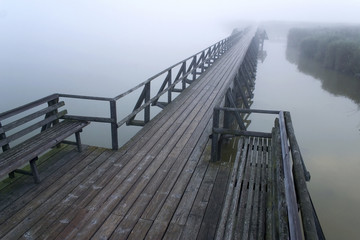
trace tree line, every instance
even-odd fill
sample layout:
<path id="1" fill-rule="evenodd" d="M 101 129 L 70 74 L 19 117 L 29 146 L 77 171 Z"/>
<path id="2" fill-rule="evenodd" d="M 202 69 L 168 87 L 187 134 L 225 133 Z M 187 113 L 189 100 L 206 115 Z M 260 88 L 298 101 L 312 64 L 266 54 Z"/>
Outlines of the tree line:
<path id="1" fill-rule="evenodd" d="M 331 28 L 318 28 L 308 29 L 294 28 L 289 30 L 288 37 L 288 47 L 291 47 L 299 51 L 300 55 L 313 59 L 321 64 L 325 67 L 340 72 L 353 75 L 360 77 L 360 27 L 333 27 Z"/>

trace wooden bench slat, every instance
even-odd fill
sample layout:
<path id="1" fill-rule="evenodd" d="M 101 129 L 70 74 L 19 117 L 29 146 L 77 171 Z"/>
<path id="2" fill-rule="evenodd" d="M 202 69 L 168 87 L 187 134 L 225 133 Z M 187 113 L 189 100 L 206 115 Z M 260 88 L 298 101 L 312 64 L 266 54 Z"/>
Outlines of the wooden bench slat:
<path id="1" fill-rule="evenodd" d="M 27 151 L 29 151 L 42 145 L 42 142 L 48 139 L 56 138 L 57 134 L 61 134 L 62 132 L 71 131 L 73 132 L 74 127 L 76 127 L 75 122 L 72 125 L 71 122 L 65 122 L 65 120 L 62 124 L 58 124 L 53 129 L 46 131 L 43 132 L 36 135 L 32 138 L 18 145 L 11 149 L 11 151 L 6 151 L 4 154 L 0 155 L 1 164 L 5 164 L 7 162 L 5 161 L 10 161 L 15 158 L 20 158 L 19 154 L 20 155 Z"/>
<path id="2" fill-rule="evenodd" d="M 67 113 L 67 110 L 63 110 L 55 115 L 53 115 L 47 118 L 22 130 L 10 136 L 9 136 L 2 140 L 0 140 L 0 146 L 3 146 L 31 132 L 57 119 L 58 119 L 63 116 Z"/>
<path id="3" fill-rule="evenodd" d="M 55 126 L 43 132 L 38 134 L 32 138 L 17 146 L 5 152 L 0 155 L 0 176 L 4 175 L 10 172 L 15 169 L 20 167 L 43 152 L 59 143 L 63 140 L 71 135 L 75 132 L 79 131 L 88 124 L 87 122 L 69 121 L 63 121 Z"/>
<path id="4" fill-rule="evenodd" d="M 40 110 L 34 113 L 22 118 L 10 123 L 5 125 L 2 127 L 5 132 L 15 128 L 23 124 L 35 119 L 59 108 L 65 105 L 66 104 L 62 101 L 58 103 L 50 106 L 46 108 Z M 1 134 L 1 129 L 0 132 Z"/>
<path id="5" fill-rule="evenodd" d="M 32 102 L 19 107 L 2 113 L 0 113 L 0 121 L 4 120 L 4 119 L 8 118 L 25 111 L 38 106 L 40 105 L 56 99 L 60 96 L 57 94 L 53 94 L 49 96 L 48 96 Z"/>
<path id="6" fill-rule="evenodd" d="M 71 124 L 69 127 L 70 122 L 65 121 L 58 124 L 53 127 L 55 129 L 51 129 L 51 131 L 45 131 L 38 134 L 34 136 L 30 139 L 21 143 L 13 148 L 12 147 L 11 152 L 7 151 L 0 155 L 1 162 L 5 161 L 5 160 L 9 154 L 10 154 L 12 158 L 17 158 L 16 154 L 17 152 L 21 154 L 23 152 L 30 148 L 30 149 L 35 147 L 44 139 L 55 137 L 58 130 L 56 129 L 61 128 L 63 132 L 67 130 L 72 128 Z"/>
<path id="7" fill-rule="evenodd" d="M 57 124 L 53 127 L 47 130 L 37 134 L 31 138 L 14 147 L 7 151 L 6 151 L 0 155 L 0 165 L 9 158 L 19 157 L 15 154 L 22 154 L 22 152 L 27 151 L 30 149 L 35 148 L 42 144 L 48 140 L 54 138 L 59 134 L 61 135 L 68 132 L 72 132 L 72 133 L 79 128 L 86 126 L 89 123 L 85 122 L 73 121 L 69 120 L 65 120 Z"/>

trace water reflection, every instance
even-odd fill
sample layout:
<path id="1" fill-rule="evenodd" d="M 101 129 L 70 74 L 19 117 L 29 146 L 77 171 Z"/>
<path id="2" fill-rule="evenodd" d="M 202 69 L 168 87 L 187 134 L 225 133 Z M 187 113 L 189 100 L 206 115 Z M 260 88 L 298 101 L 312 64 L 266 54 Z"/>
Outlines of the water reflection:
<path id="1" fill-rule="evenodd" d="M 288 61 L 297 65 L 300 72 L 304 73 L 313 77 L 321 81 L 321 85 L 323 89 L 332 94 L 336 96 L 343 96 L 348 98 L 355 102 L 360 108 L 360 80 L 353 76 L 342 74 L 332 70 L 327 69 L 323 67 L 317 62 L 311 59 L 302 56 L 294 49 L 290 47 L 287 47 L 286 52 L 286 57 Z"/>

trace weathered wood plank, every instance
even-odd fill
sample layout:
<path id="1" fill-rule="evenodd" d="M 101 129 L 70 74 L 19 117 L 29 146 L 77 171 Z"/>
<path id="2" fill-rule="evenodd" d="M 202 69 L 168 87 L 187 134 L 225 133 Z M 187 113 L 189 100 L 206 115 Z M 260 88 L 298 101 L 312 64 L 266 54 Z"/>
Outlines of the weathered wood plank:
<path id="1" fill-rule="evenodd" d="M 28 196 L 32 196 L 36 195 L 39 188 L 37 185 L 33 184 L 33 180 L 27 176 L 19 175 L 20 176 L 13 179 L 9 178 L 3 181 L 0 190 L 0 212 L 8 206 L 12 204 L 14 205 L 11 209 L 15 211 L 20 208 L 27 202 Z M 66 163 L 66 159 L 69 159 L 77 153 L 72 146 L 65 146 L 65 145 L 60 148 L 56 148 L 42 156 L 38 162 L 38 169 L 39 169 L 41 178 L 44 179 L 53 174 Z M 15 202 L 21 197 L 21 204 Z M 0 225 L 1 223 L 1 217 L 0 219 Z M 53 180 L 54 178 L 48 179 Z"/>
<path id="2" fill-rule="evenodd" d="M 212 191 L 209 201 L 207 205 L 206 211 L 201 224 L 197 237 L 197 239 L 215 239 L 216 229 L 217 225 L 220 220 L 221 211 L 221 207 L 223 203 L 225 197 L 226 185 L 228 182 L 230 171 L 229 166 L 221 165 L 219 168 L 218 172 Z"/>
<path id="3" fill-rule="evenodd" d="M 15 115 L 30 109 L 46 103 L 53 100 L 58 98 L 60 96 L 57 94 L 53 94 L 48 96 L 32 102 L 16 108 L 2 113 L 0 115 L 0 121 L 5 120 L 3 119 L 9 118 Z"/>
<path id="4" fill-rule="evenodd" d="M 66 124 L 58 124 L 52 128 L 46 131 L 39 134 L 17 146 L 5 152 L 0 155 L 1 162 L 0 163 L 0 176 L 6 175 L 8 173 L 17 168 L 19 168 L 30 160 L 36 157 L 50 148 L 56 145 L 66 138 L 73 134 L 75 132 L 79 131 L 89 123 L 82 122 L 70 122 Z"/>
<path id="5" fill-rule="evenodd" d="M 200 81 L 196 81 L 176 99 L 166 107 L 164 113 L 162 113 L 141 130 L 142 131 L 117 152 L 99 154 L 88 167 L 80 167 L 76 163 L 67 174 L 57 180 L 61 186 L 52 184 L 43 190 L 48 195 L 37 204 L 40 210 L 34 209 L 34 213 L 17 211 L 16 216 L 25 216 L 20 222 L 23 228 L 19 233 L 12 231 L 8 236 L 14 236 L 66 239 L 74 238 L 81 239 L 116 238 L 120 235 L 134 239 L 155 236 L 168 238 L 174 234 L 179 237 L 181 233 L 202 236 L 213 236 L 214 232 L 206 232 L 206 226 L 203 222 L 204 217 L 211 216 L 208 205 L 215 206 L 215 198 L 210 194 L 214 192 L 221 193 L 225 188 L 219 188 L 228 177 L 227 169 L 214 165 L 209 168 L 205 156 L 210 149 L 204 150 L 211 130 L 210 119 L 212 112 L 208 110 L 215 106 L 226 90 L 227 81 L 231 81 L 234 71 L 242 60 L 236 55 L 245 53 L 246 48 L 239 46 L 235 49 L 223 56 L 223 62 L 217 63 L 206 71 L 215 71 L 216 73 L 207 77 L 202 76 Z M 35 200 L 29 200 L 27 205 L 32 206 L 40 199 L 35 196 Z M 217 220 L 207 222 L 213 226 L 217 224 Z M 89 157 L 85 157 L 83 161 L 90 161 Z M 40 216 L 50 220 L 45 222 Z M 49 195 L 50 191 L 56 194 L 53 196 Z M 67 178 L 68 184 L 64 185 Z"/>
<path id="6" fill-rule="evenodd" d="M 254 185 L 253 190 L 254 188 L 254 197 L 252 203 L 252 213 L 250 223 L 249 234 L 249 238 L 252 239 L 258 239 L 259 228 L 258 221 L 261 216 L 259 214 L 259 206 L 261 203 L 262 199 L 260 199 L 261 175 L 261 168 L 263 161 L 263 149 L 264 144 L 263 143 L 264 139 L 259 138 L 259 143 L 257 156 L 257 160 L 255 164 L 255 168 L 256 173 L 255 174 Z"/>
<path id="7" fill-rule="evenodd" d="M 259 211 L 258 230 L 258 239 L 264 239 L 265 237 L 265 228 L 266 216 L 265 212 L 266 208 L 266 203 L 267 183 L 267 170 L 269 166 L 269 152 L 270 144 L 269 146 L 270 139 L 264 139 L 263 146 L 263 151 L 262 155 L 263 161 L 261 164 L 261 168 L 260 197 Z"/>
<path id="8" fill-rule="evenodd" d="M 256 168 L 256 163 L 258 159 L 258 153 L 257 149 L 259 145 L 259 139 L 255 137 L 254 141 L 254 145 L 252 147 L 250 163 L 250 169 L 247 169 L 247 171 L 251 171 L 250 176 L 250 178 L 248 184 L 248 195 L 246 201 L 246 205 L 245 214 L 244 218 L 242 235 L 241 239 L 248 239 L 250 231 L 251 219 L 253 212 L 252 205 L 253 207 L 254 197 L 254 192 L 256 173 L 257 173 Z"/>
<path id="9" fill-rule="evenodd" d="M 105 151 L 95 159 L 96 160 L 89 165 L 86 170 L 92 167 L 94 171 L 90 173 L 87 177 L 77 184 L 74 184 L 74 188 L 61 199 L 59 199 L 59 202 L 54 206 L 52 210 L 45 214 L 45 216 L 28 230 L 34 238 L 38 237 L 49 228 L 52 224 L 64 223 L 62 225 L 63 225 L 70 220 L 75 212 L 76 203 L 82 199 L 86 199 L 89 197 L 89 193 L 94 189 L 100 188 L 92 183 L 106 174 L 106 169 L 113 163 L 113 159 L 114 152 L 110 151 Z"/>
<path id="10" fill-rule="evenodd" d="M 65 173 L 61 172 L 62 177 L 40 194 L 36 196 L 28 203 L 23 207 L 19 211 L 12 215 L 7 217 L 0 230 L 0 237 L 5 237 L 13 238 L 21 236 L 27 228 L 33 224 L 34 219 L 39 219 L 42 217 L 41 213 L 46 211 L 46 209 L 51 209 L 54 204 L 50 201 L 46 201 L 51 198 L 54 199 L 58 195 L 56 194 L 59 189 L 62 189 L 61 193 L 66 195 L 66 188 L 71 188 L 71 182 L 74 181 L 73 177 L 74 171 L 79 172 L 78 176 L 83 177 L 87 174 L 86 171 L 80 171 L 83 169 L 91 162 L 93 161 L 95 157 L 103 151 L 103 149 L 95 149 L 95 151 L 91 151 L 89 148 L 90 152 L 84 152 L 77 156 L 80 159 L 84 158 L 87 160 L 79 162 L 72 170 Z M 34 216 L 34 218 L 26 217 L 28 216 Z M 17 224 L 15 228 L 13 224 Z M 45 202 L 48 204 L 43 204 Z"/>
<path id="11" fill-rule="evenodd" d="M 46 114 L 55 110 L 65 105 L 66 104 L 62 101 L 60 102 L 45 108 L 41 110 L 31 114 L 25 117 L 19 119 L 15 121 L 10 123 L 3 126 L 3 130 L 6 131 L 8 131 L 17 127 L 28 122 Z"/>

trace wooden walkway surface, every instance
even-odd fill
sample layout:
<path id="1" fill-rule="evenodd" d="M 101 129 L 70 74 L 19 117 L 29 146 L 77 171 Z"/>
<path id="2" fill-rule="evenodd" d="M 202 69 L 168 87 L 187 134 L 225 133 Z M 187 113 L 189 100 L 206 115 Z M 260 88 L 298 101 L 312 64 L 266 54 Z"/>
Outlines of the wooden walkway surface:
<path id="1" fill-rule="evenodd" d="M 71 146 L 55 149 L 42 158 L 48 160 L 39 166 L 42 183 L 33 185 L 31 177 L 20 177 L 10 184 L 0 188 L 0 238 L 5 239 L 159 239 L 214 239 L 230 173 L 230 163 L 215 164 L 209 163 L 210 157 L 209 135 L 211 134 L 211 119 L 214 106 L 223 98 L 229 84 L 240 65 L 255 32 L 251 30 L 199 79 L 170 104 L 123 147 L 117 151 L 88 146 L 80 154 Z"/>

